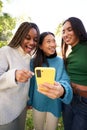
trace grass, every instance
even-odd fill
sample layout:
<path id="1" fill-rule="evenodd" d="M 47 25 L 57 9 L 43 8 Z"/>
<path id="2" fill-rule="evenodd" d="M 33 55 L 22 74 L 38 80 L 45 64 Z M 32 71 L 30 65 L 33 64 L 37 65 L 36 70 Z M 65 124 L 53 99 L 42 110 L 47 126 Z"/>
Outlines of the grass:
<path id="1" fill-rule="evenodd" d="M 32 115 L 32 109 L 30 109 L 27 111 L 26 124 L 25 130 L 33 130 L 34 129 Z M 61 117 L 59 120 L 59 121 L 57 130 L 64 130 L 62 119 Z"/>

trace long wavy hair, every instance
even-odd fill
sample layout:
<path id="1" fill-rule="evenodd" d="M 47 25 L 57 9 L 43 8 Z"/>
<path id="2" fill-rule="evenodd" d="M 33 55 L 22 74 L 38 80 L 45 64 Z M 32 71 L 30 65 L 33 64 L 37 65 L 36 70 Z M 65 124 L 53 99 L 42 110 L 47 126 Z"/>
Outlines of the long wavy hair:
<path id="1" fill-rule="evenodd" d="M 68 20 L 70 22 L 73 30 L 75 34 L 79 39 L 79 42 L 83 43 L 83 42 L 87 41 L 87 33 L 85 28 L 82 22 L 79 18 L 73 17 L 71 17 L 67 19 L 63 22 L 63 26 Z M 62 56 L 66 64 L 66 55 L 69 45 L 66 44 L 63 40 L 63 38 L 61 42 Z"/>
<path id="2" fill-rule="evenodd" d="M 38 38 L 37 36 L 39 42 L 39 40 L 40 32 L 38 27 L 35 23 L 29 22 L 23 22 L 19 27 L 15 34 L 14 35 L 12 39 L 8 45 L 9 46 L 13 48 L 18 48 L 22 43 L 26 36 L 30 30 L 32 28 L 36 29 L 37 33 Z"/>

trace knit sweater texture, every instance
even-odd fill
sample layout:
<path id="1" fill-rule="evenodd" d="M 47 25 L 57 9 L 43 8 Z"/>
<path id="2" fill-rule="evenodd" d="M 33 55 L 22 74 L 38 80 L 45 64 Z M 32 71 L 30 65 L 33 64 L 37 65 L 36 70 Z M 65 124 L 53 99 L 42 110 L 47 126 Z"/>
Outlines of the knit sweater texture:
<path id="1" fill-rule="evenodd" d="M 56 71 L 55 81 L 59 82 L 60 84 L 64 86 L 65 90 L 65 93 L 64 98 L 62 98 L 52 99 L 42 94 L 37 91 L 37 85 L 36 80 L 34 75 L 32 78 L 30 84 L 30 89 L 29 93 L 30 99 L 28 103 L 28 105 L 32 105 L 33 107 L 39 111 L 44 112 L 51 112 L 54 116 L 59 117 L 61 116 L 62 108 L 61 109 L 62 102 L 68 104 L 71 102 L 72 96 L 72 90 L 70 85 L 70 81 L 65 69 L 64 62 L 63 64 L 63 59 L 57 56 L 53 58 L 47 58 L 48 64 L 49 62 L 49 67 L 53 67 L 57 70 Z M 31 69 L 33 72 L 33 59 L 31 62 Z M 50 73 L 48 76 L 47 74 L 47 79 L 49 75 L 50 77 Z M 42 66 L 45 67 L 45 65 Z"/>
<path id="2" fill-rule="evenodd" d="M 5 47 L 0 48 L 0 125 L 8 124 L 10 122 L 17 118 L 21 113 L 26 106 L 26 105 L 28 98 L 29 82 L 30 80 L 25 83 L 20 83 L 15 81 L 15 70 L 28 69 L 29 71 L 30 58 L 29 54 L 24 54 L 24 53 L 21 47 L 17 48 L 19 49 L 14 49 L 8 46 L 3 46 Z"/>
<path id="3" fill-rule="evenodd" d="M 72 51 L 69 55 L 67 59 L 67 71 L 70 77 L 71 82 L 72 82 L 83 85 L 87 86 L 87 42 L 80 42 L 82 43 L 78 43 L 76 46 L 72 47 Z"/>

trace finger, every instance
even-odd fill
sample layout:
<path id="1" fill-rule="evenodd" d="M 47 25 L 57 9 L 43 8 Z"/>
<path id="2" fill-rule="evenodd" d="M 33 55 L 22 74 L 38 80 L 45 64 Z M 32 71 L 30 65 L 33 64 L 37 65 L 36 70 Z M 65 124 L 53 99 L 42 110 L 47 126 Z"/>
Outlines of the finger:
<path id="1" fill-rule="evenodd" d="M 23 70 L 23 72 L 25 73 L 25 77 L 26 75 L 29 79 L 30 78 L 35 74 L 31 71 Z"/>
<path id="2" fill-rule="evenodd" d="M 39 92 L 49 97 L 50 98 L 55 99 L 56 97 L 54 94 L 46 92 L 47 91 L 38 90 Z"/>

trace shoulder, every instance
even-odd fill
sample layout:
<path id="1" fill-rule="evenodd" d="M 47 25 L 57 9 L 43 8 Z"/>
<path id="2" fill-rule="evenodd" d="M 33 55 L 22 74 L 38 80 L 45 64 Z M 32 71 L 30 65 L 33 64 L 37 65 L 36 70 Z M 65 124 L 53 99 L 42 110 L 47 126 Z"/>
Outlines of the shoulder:
<path id="1" fill-rule="evenodd" d="M 87 42 L 84 42 L 83 46 L 84 44 L 84 48 L 85 46 L 87 49 Z"/>
<path id="2" fill-rule="evenodd" d="M 80 45 L 82 47 L 87 47 L 87 41 L 85 42 L 80 42 L 79 46 Z"/>
<path id="3" fill-rule="evenodd" d="M 63 63 L 64 61 L 62 57 L 58 56 L 56 58 L 57 61 Z"/>
<path id="4" fill-rule="evenodd" d="M 63 58 L 59 56 L 56 56 L 56 57 L 48 59 L 49 63 L 53 64 L 51 63 L 56 64 L 61 64 L 59 63 L 63 64 L 64 62 Z"/>
<path id="5" fill-rule="evenodd" d="M 60 56 L 56 56 L 57 59 L 62 60 L 64 59 Z"/>
<path id="6" fill-rule="evenodd" d="M 17 50 L 8 46 L 4 46 L 0 48 L 0 55 L 8 57 L 13 57 L 14 53 L 15 54 L 16 51 Z"/>
<path id="7" fill-rule="evenodd" d="M 7 55 L 9 48 L 8 46 L 4 46 L 0 48 L 0 55 Z"/>
<path id="8" fill-rule="evenodd" d="M 56 56 L 56 57 L 49 60 L 50 67 L 51 66 L 56 66 L 54 67 L 58 68 L 58 66 L 63 67 L 64 65 L 64 61 L 62 57 L 58 56 Z"/>
<path id="9" fill-rule="evenodd" d="M 12 48 L 8 46 L 4 46 L 0 48 L 0 51 L 8 51 L 12 50 Z"/>

